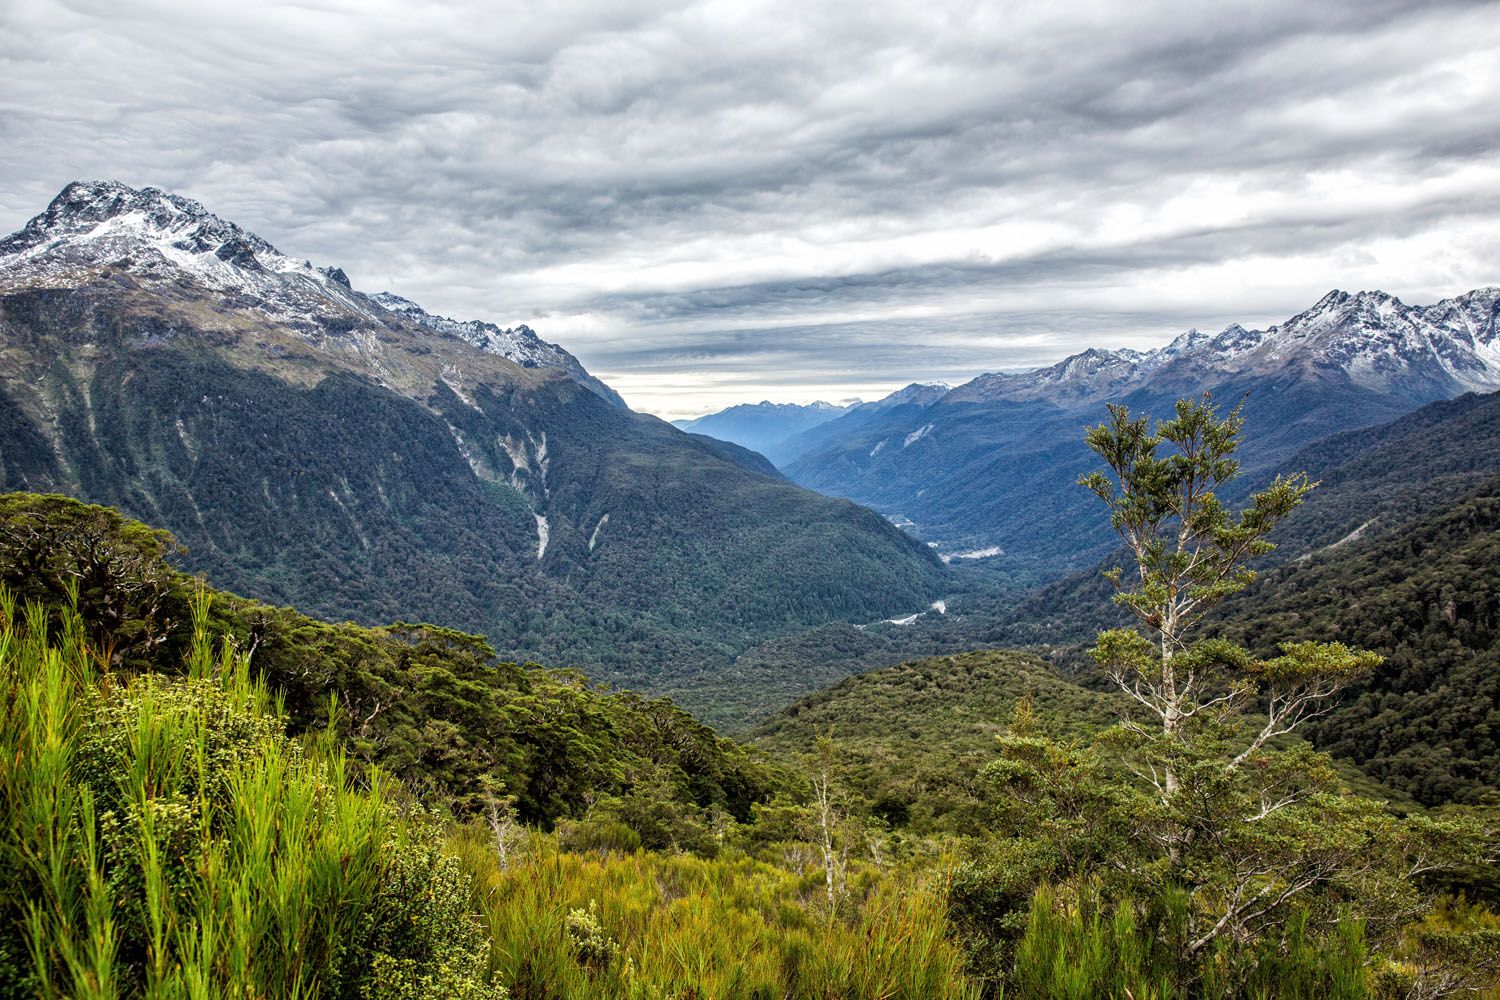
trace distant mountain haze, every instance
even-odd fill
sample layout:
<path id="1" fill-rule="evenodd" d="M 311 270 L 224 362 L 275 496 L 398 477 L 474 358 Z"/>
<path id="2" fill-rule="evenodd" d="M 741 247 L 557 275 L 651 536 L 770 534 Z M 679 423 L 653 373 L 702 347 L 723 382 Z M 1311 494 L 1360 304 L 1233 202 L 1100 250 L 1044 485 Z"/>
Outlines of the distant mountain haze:
<path id="1" fill-rule="evenodd" d="M 943 383 L 913 383 L 882 398 L 868 403 L 857 400 L 836 404 L 819 401 L 808 404 L 762 402 L 758 404 L 741 404 L 694 419 L 673 421 L 674 426 L 695 433 L 703 434 L 756 450 L 778 465 L 796 458 L 819 440 L 812 432 L 842 417 L 857 413 L 866 416 L 886 411 L 900 405 L 926 405 L 942 396 L 951 387 Z"/>
<path id="2" fill-rule="evenodd" d="M 819 401 L 807 404 L 761 402 L 757 404 L 741 404 L 697 418 L 671 421 L 675 427 L 691 433 L 703 434 L 749 448 L 762 454 L 775 463 L 782 459 L 780 446 L 783 441 L 804 431 L 839 417 L 858 404 L 857 400 L 849 403 L 836 404 Z"/>

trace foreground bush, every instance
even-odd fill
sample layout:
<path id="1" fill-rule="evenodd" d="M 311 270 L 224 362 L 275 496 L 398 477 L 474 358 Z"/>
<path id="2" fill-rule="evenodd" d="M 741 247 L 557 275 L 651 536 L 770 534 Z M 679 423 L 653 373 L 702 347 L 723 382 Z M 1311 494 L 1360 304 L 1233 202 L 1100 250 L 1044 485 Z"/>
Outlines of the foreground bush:
<path id="1" fill-rule="evenodd" d="M 455 861 L 438 850 L 435 826 L 389 801 L 374 771 L 365 789 L 351 787 L 342 756 L 325 745 L 305 749 L 286 737 L 264 685 L 250 678 L 243 658 L 213 655 L 203 624 L 206 602 L 199 601 L 197 634 L 181 678 L 146 674 L 123 680 L 100 670 L 76 616 L 64 615 L 52 629 L 36 607 L 20 615 L 12 596 L 0 591 L 0 688 L 7 694 L 0 724 L 0 982 L 0 997 L 280 997 L 399 998 L 420 996 L 503 997 L 488 981 L 484 938 L 468 907 L 470 883 Z"/>

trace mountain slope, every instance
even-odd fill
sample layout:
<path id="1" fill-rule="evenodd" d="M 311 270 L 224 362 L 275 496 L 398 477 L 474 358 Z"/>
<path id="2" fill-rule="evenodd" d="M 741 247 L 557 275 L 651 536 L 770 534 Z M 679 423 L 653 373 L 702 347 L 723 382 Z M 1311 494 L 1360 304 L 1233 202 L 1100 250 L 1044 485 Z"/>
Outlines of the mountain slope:
<path id="1" fill-rule="evenodd" d="M 765 455 L 774 462 L 784 457 L 778 447 L 786 439 L 834 419 L 847 412 L 851 406 L 818 401 L 811 404 L 780 404 L 764 401 L 757 404 L 741 404 L 694 419 L 673 421 L 673 425 L 687 432 L 705 435 L 742 446 Z"/>
<path id="2" fill-rule="evenodd" d="M 820 449 L 830 442 L 839 440 L 872 423 L 889 420 L 893 413 L 911 414 L 929 406 L 943 396 L 951 388 L 943 383 L 912 383 L 880 399 L 851 406 L 832 420 L 823 422 L 788 436 L 776 443 L 773 448 L 778 465 L 787 465 L 803 455 Z"/>
<path id="3" fill-rule="evenodd" d="M 1309 310 L 1270 330 L 1252 331 L 1233 325 L 1214 337 L 1194 331 L 1153 352 L 1091 350 L 1034 373 L 983 375 L 922 408 L 891 412 L 882 422 L 855 424 L 847 417 L 819 429 L 826 437 L 785 469 L 793 480 L 831 494 L 847 496 L 907 522 L 946 552 L 988 552 L 1021 567 L 1055 574 L 1097 560 L 1112 544 L 1106 528 L 1085 512 L 1086 499 L 1071 484 L 1094 461 L 1081 441 L 1083 427 L 1100 419 L 1107 400 L 1162 414 L 1181 396 L 1209 391 L 1227 406 L 1244 399 L 1248 433 L 1242 457 L 1249 472 L 1267 471 L 1312 442 L 1338 432 L 1387 422 L 1430 402 L 1500 387 L 1500 339 L 1497 334 L 1500 289 L 1486 288 L 1427 307 L 1410 307 L 1383 293 L 1331 293 Z"/>
<path id="4" fill-rule="evenodd" d="M 1224 611 L 1225 633 L 1264 653 L 1280 642 L 1308 639 L 1344 642 L 1382 652 L 1386 662 L 1331 715 L 1313 726 L 1311 736 L 1319 746 L 1356 762 L 1370 775 L 1426 804 L 1477 800 L 1500 788 L 1500 582 L 1500 480 L 1491 479 L 1457 504 L 1374 538 L 1354 540 L 1267 575 L 1254 590 L 1231 602 Z"/>
<path id="5" fill-rule="evenodd" d="M 1360 539 L 1369 539 L 1447 510 L 1500 472 L 1500 393 L 1470 394 L 1429 405 L 1390 423 L 1331 436 L 1305 448 L 1275 468 L 1241 479 L 1225 499 L 1243 501 L 1248 491 L 1262 487 L 1273 475 L 1306 472 L 1320 484 L 1278 529 L 1274 537 L 1278 547 L 1261 564 L 1265 568 L 1323 558 Z M 1122 565 L 1128 558 L 1122 549 L 1100 564 L 1081 569 L 1041 588 L 1002 611 L 996 625 L 982 632 L 983 641 L 1014 645 L 1074 645 L 1089 642 L 1099 630 L 1123 623 L 1126 616 L 1109 601 L 1113 590 L 1100 574 L 1105 566 Z M 1093 516 L 1103 521 L 1102 509 L 1092 500 Z"/>
<path id="6" fill-rule="evenodd" d="M 340 272 L 289 259 L 252 235 L 173 195 L 101 184 L 69 186 L 46 212 L 0 246 L 0 471 L 6 487 L 60 491 L 106 503 L 173 531 L 188 547 L 187 565 L 227 587 L 333 618 L 430 620 L 486 633 L 504 656 L 583 665 L 602 677 L 651 687 L 688 669 L 709 669 L 751 641 L 839 618 L 861 621 L 925 607 L 941 585 L 942 568 L 927 550 L 868 510 L 792 486 L 749 453 L 692 436 L 622 407 L 529 331 L 461 330 L 353 290 Z"/>

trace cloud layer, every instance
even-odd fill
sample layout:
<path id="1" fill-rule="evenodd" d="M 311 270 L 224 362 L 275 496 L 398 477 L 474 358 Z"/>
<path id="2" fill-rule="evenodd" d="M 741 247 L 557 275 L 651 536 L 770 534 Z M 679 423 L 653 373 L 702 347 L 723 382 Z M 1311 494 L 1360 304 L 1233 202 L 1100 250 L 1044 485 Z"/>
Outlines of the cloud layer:
<path id="1" fill-rule="evenodd" d="M 530 325 L 569 348 L 638 407 L 677 417 L 747 400 L 869 396 L 907 382 L 1047 363 L 1084 346 L 1155 346 L 1186 327 L 1277 322 L 1333 287 L 1382 288 L 1421 303 L 1500 279 L 1500 4 L 1256 3 L 752 3 L 434 4 L 325 0 L 276 5 L 210 0 L 12 0 L 0 16 L 0 230 L 16 229 L 71 178 L 108 177 L 187 193 L 293 254 L 344 267 L 358 288 L 394 290 L 448 315 Z"/>

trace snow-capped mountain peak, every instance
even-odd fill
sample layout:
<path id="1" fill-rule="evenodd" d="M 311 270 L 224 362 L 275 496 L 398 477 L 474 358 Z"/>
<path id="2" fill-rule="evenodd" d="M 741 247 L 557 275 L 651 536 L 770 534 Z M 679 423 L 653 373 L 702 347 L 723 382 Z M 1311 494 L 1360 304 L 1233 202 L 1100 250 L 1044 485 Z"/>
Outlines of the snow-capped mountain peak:
<path id="1" fill-rule="evenodd" d="M 1311 308 L 1257 335 L 1260 340 L 1242 363 L 1258 370 L 1298 364 L 1326 372 L 1340 371 L 1357 385 L 1378 390 L 1424 382 L 1444 391 L 1489 390 L 1500 388 L 1500 346 L 1496 340 L 1496 289 L 1481 289 L 1429 306 L 1412 306 L 1383 291 L 1331 291 Z"/>
<path id="2" fill-rule="evenodd" d="M 114 181 L 73 182 L 20 231 L 0 241 L 0 277 L 10 282 L 71 283 L 99 266 L 113 267 L 146 277 L 162 277 L 183 272 L 215 291 L 269 290 L 278 276 L 316 286 L 349 285 L 341 270 L 317 270 L 307 261 L 290 258 L 260 237 L 211 213 L 200 202 L 151 187 L 136 189 Z"/>
<path id="3" fill-rule="evenodd" d="M 355 290 L 342 268 L 322 267 L 285 255 L 261 237 L 211 213 L 200 202 L 153 187 L 134 188 L 115 181 L 72 182 L 20 231 L 0 241 L 0 287 L 79 287 L 106 272 L 124 272 L 147 284 L 192 286 L 213 294 L 221 304 L 252 310 L 315 341 L 370 342 L 395 322 L 453 336 L 524 367 L 562 369 L 612 403 L 625 405 L 618 395 L 593 376 L 568 352 L 539 338 L 528 326 L 505 328 L 479 321 L 460 322 L 428 313 L 412 301 L 386 292 L 371 296 Z"/>
<path id="4" fill-rule="evenodd" d="M 1241 376 L 1272 374 L 1286 370 L 1347 378 L 1354 386 L 1382 392 L 1396 390 L 1425 401 L 1472 391 L 1500 390 L 1500 288 L 1487 287 L 1428 306 L 1412 306 L 1383 291 L 1330 291 L 1309 309 L 1262 331 L 1233 323 L 1214 335 L 1193 328 L 1153 351 L 1087 349 L 1050 366 L 1019 373 L 985 374 L 954 391 L 953 400 L 1042 398 L 1078 402 L 1121 396 L 1160 376 L 1174 377 L 1174 383 L 1204 385 Z"/>

